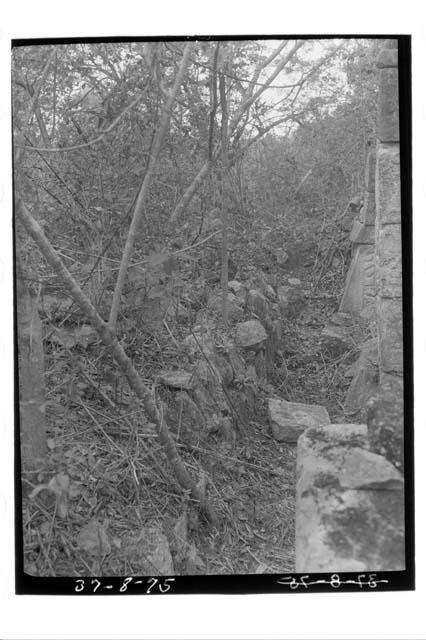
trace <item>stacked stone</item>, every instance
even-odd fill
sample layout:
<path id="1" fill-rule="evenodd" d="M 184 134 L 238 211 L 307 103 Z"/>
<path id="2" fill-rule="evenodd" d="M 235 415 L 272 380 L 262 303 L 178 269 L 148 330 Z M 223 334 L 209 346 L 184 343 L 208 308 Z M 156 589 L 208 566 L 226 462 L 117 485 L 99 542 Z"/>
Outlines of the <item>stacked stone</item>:
<path id="1" fill-rule="evenodd" d="M 378 130 L 375 193 L 377 213 L 376 220 L 376 248 L 375 252 L 376 266 L 377 300 L 378 353 L 379 369 L 379 397 L 371 405 L 368 422 L 370 446 L 372 450 L 385 456 L 399 468 L 403 469 L 403 358 L 402 315 L 401 209 L 400 186 L 400 157 L 398 103 L 398 58 L 397 41 L 387 40 L 378 58 L 377 65 L 380 71 Z"/>

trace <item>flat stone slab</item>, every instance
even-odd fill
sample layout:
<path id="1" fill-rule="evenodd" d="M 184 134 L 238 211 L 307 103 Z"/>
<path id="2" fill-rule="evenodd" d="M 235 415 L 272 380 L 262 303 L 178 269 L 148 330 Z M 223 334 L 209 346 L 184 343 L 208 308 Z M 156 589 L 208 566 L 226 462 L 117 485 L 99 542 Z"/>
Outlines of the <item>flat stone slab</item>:
<path id="1" fill-rule="evenodd" d="M 367 308 L 375 307 L 375 257 L 374 246 L 367 244 L 359 244 L 356 249 L 346 278 L 345 288 L 340 305 L 339 311 L 357 314 L 361 314 Z"/>
<path id="2" fill-rule="evenodd" d="M 300 435 L 308 428 L 330 424 L 330 419 L 327 411 L 323 406 L 289 402 L 281 399 L 270 398 L 268 401 L 268 410 L 270 423 L 273 435 L 276 440 L 286 442 L 292 444 L 296 443 Z"/>
<path id="3" fill-rule="evenodd" d="M 333 572 L 400 571 L 405 569 L 404 499 L 402 475 L 383 457 L 367 450 L 367 426 L 358 424 L 337 424 L 308 429 L 299 437 L 297 450 L 296 523 L 296 573 Z"/>
<path id="4" fill-rule="evenodd" d="M 172 388 L 179 389 L 188 390 L 193 389 L 194 385 L 194 378 L 193 373 L 178 370 L 176 371 L 170 371 L 162 373 L 159 377 L 159 381 L 164 385 Z"/>

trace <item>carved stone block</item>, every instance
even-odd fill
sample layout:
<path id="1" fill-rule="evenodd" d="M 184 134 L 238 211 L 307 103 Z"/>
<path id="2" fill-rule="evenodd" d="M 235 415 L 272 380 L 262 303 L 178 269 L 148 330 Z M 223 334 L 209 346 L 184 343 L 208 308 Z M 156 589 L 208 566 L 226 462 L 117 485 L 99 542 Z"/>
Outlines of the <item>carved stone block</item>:
<path id="1" fill-rule="evenodd" d="M 379 344 L 379 365 L 381 370 L 388 373 L 403 373 L 403 330 L 402 303 L 401 299 L 391 299 L 379 297 L 377 307 L 377 320 Z"/>
<path id="2" fill-rule="evenodd" d="M 379 91 L 379 100 L 378 137 L 381 142 L 399 142 L 399 115 L 398 72 L 398 68 L 384 68 L 380 70 Z"/>
<path id="3" fill-rule="evenodd" d="M 380 225 L 400 223 L 401 219 L 400 173 L 400 158 L 399 145 L 380 145 L 377 151 L 376 174 L 376 197 L 377 215 Z"/>
<path id="4" fill-rule="evenodd" d="M 376 269 L 377 289 L 380 296 L 389 298 L 402 296 L 402 258 L 401 235 L 401 228 L 399 224 L 383 225 L 377 232 L 376 257 L 377 255 Z"/>

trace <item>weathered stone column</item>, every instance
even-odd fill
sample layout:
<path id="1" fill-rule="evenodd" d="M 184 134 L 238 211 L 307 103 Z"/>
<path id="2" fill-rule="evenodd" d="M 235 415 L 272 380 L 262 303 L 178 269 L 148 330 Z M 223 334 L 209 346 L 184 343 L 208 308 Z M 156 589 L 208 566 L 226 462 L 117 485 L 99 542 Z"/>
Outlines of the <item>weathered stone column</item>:
<path id="1" fill-rule="evenodd" d="M 376 194 L 376 265 L 379 383 L 380 393 L 378 399 L 372 405 L 368 422 L 370 445 L 373 451 L 384 455 L 399 468 L 403 468 L 403 348 L 402 315 L 402 271 L 400 169 L 399 122 L 398 111 L 398 58 L 397 41 L 387 40 L 376 64 L 380 70 L 379 93 L 378 132 L 375 190 Z"/>

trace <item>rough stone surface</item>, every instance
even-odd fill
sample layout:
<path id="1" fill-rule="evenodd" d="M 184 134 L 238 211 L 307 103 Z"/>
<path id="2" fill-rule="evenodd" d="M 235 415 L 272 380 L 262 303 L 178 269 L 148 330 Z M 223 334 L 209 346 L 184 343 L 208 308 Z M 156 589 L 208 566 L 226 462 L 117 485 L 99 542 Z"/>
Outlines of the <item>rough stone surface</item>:
<path id="1" fill-rule="evenodd" d="M 401 299 L 395 298 L 396 299 L 379 298 L 377 308 L 379 347 L 379 366 L 384 372 L 402 374 L 403 370 L 403 330 L 402 303 Z"/>
<path id="2" fill-rule="evenodd" d="M 382 373 L 380 389 L 375 397 L 369 401 L 367 417 L 368 433 L 371 450 L 386 457 L 394 466 L 403 471 L 404 467 L 404 412 L 403 377 Z"/>
<path id="3" fill-rule="evenodd" d="M 377 339 L 374 338 L 366 342 L 363 346 L 359 357 L 352 367 L 352 381 L 345 398 L 344 409 L 347 414 L 355 414 L 364 409 L 369 399 L 376 393 L 379 380 Z"/>
<path id="4" fill-rule="evenodd" d="M 328 412 L 324 407 L 317 405 L 310 405 L 299 403 L 293 403 L 271 397 L 268 401 L 268 410 L 270 423 L 273 435 L 279 441 L 284 441 L 288 443 L 296 443 L 299 437 L 307 428 L 317 426 L 322 426 L 330 423 Z"/>
<path id="5" fill-rule="evenodd" d="M 399 142 L 399 107 L 398 84 L 398 68 L 384 68 L 380 70 L 379 95 L 379 108 L 378 137 L 381 142 Z"/>
<path id="6" fill-rule="evenodd" d="M 341 487 L 348 489 L 375 489 L 386 490 L 403 489 L 404 482 L 402 474 L 383 456 L 358 447 L 350 448 L 350 450 L 346 456 L 338 477 Z"/>
<path id="7" fill-rule="evenodd" d="M 377 152 L 376 175 L 376 196 L 377 216 L 381 225 L 388 224 L 395 224 L 401 222 L 400 174 L 400 156 L 399 145 L 379 145 Z"/>
<path id="8" fill-rule="evenodd" d="M 364 204 L 361 210 L 360 215 L 360 219 L 364 224 L 369 225 L 374 225 L 376 218 L 376 210 L 375 193 L 365 193 Z"/>
<path id="9" fill-rule="evenodd" d="M 194 378 L 193 373 L 179 370 L 177 371 L 171 371 L 163 372 L 159 377 L 159 381 L 163 384 L 172 388 L 189 390 L 193 388 L 194 384 Z"/>
<path id="10" fill-rule="evenodd" d="M 398 53 L 397 49 L 383 49 L 379 55 L 376 63 L 378 68 L 387 68 L 398 67 Z"/>
<path id="11" fill-rule="evenodd" d="M 364 315 L 373 314 L 375 306 L 375 296 L 376 292 L 375 281 L 375 260 L 374 247 L 370 245 L 361 245 L 356 248 L 346 279 L 345 288 L 339 309 L 341 311 L 358 314 L 365 312 Z"/>
<path id="12" fill-rule="evenodd" d="M 374 149 L 368 153 L 365 170 L 365 188 L 368 193 L 372 193 L 374 198 L 375 186 L 375 176 L 376 154 Z M 365 206 L 365 199 L 364 204 Z"/>
<path id="13" fill-rule="evenodd" d="M 262 347 L 267 338 L 267 334 L 262 324 L 256 319 L 237 324 L 235 333 L 237 346 L 248 349 L 257 350 Z"/>
<path id="14" fill-rule="evenodd" d="M 374 244 L 375 240 L 375 225 L 367 225 L 362 223 L 358 221 L 354 221 L 354 224 L 351 231 L 350 236 L 350 241 L 356 244 Z"/>
<path id="15" fill-rule="evenodd" d="M 241 282 L 234 280 L 232 280 L 228 282 L 228 289 L 232 291 L 233 294 L 237 297 L 239 301 L 245 303 L 247 292 L 246 287 Z"/>
<path id="16" fill-rule="evenodd" d="M 402 257 L 401 234 L 401 226 L 398 224 L 384 225 L 377 231 L 376 264 L 376 273 L 378 294 L 383 297 L 402 297 Z"/>
<path id="17" fill-rule="evenodd" d="M 342 424 L 308 429 L 299 438 L 297 452 L 297 474 L 296 549 L 296 572 L 301 573 L 359 571 L 401 570 L 405 568 L 404 512 L 403 490 L 389 489 L 390 468 L 381 461 L 381 471 L 375 471 L 369 452 L 365 452 L 367 429 L 365 425 Z M 369 487 L 362 489 L 346 488 L 347 484 L 362 482 L 357 462 L 367 469 L 370 479 L 375 475 L 379 486 L 386 476 L 386 490 Z"/>

